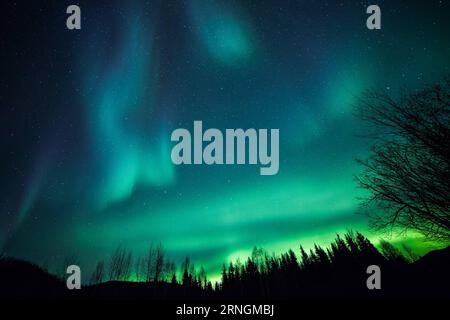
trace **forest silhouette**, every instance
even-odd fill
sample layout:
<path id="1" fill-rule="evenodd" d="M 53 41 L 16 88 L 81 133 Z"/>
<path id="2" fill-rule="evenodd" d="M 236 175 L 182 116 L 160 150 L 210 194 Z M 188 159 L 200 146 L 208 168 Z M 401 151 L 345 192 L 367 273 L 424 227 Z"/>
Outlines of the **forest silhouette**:
<path id="1" fill-rule="evenodd" d="M 108 263 L 102 261 L 98 263 L 90 279 L 90 284 L 83 286 L 81 290 L 67 290 L 63 276 L 52 275 L 37 266 L 27 262 L 5 257 L 0 259 L 0 296 L 6 298 L 109 299 L 196 300 L 273 300 L 310 299 L 374 299 L 435 298 L 448 299 L 449 278 L 447 274 L 450 257 L 450 246 L 444 249 L 433 251 L 420 258 L 413 253 L 411 249 L 405 246 L 400 250 L 387 241 L 381 240 L 377 249 L 367 238 L 360 233 L 347 232 L 342 236 L 338 235 L 327 249 L 317 245 L 307 251 L 300 244 L 297 255 L 292 249 L 280 255 L 272 255 L 263 249 L 256 247 L 246 261 L 235 261 L 223 266 L 221 281 L 213 284 L 208 278 L 203 268 L 196 268 L 187 257 L 178 270 L 174 263 L 167 260 L 162 245 L 150 248 L 146 258 L 136 258 L 133 264 L 132 252 L 122 247 L 116 249 Z M 367 267 L 371 265 L 378 265 L 381 270 L 381 290 L 369 290 L 366 284 L 368 276 Z M 134 273 L 134 282 L 129 280 Z"/>

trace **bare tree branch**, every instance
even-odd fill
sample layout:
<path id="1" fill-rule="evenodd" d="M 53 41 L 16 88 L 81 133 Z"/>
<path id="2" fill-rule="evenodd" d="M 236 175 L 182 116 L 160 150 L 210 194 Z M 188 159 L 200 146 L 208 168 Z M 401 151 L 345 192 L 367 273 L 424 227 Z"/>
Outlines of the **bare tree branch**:
<path id="1" fill-rule="evenodd" d="M 367 210 L 372 228 L 379 230 L 394 229 L 402 230 L 413 229 L 430 238 L 449 242 L 450 230 L 450 82 L 448 80 L 418 92 L 404 96 L 397 101 L 386 95 L 370 92 L 359 103 L 359 116 L 376 130 L 371 135 L 375 140 L 371 156 L 364 160 L 356 160 L 366 169 L 355 179 L 360 187 L 369 191 L 369 196 L 363 199 L 363 205 L 372 210 Z"/>

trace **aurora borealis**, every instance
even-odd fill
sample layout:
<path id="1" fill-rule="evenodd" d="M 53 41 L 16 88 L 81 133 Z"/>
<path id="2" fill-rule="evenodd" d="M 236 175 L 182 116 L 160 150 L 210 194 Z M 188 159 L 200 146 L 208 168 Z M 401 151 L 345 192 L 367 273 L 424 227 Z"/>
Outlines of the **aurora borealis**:
<path id="1" fill-rule="evenodd" d="M 11 31 L 1 41 L 2 49 L 0 94 L 2 142 L 0 212 L 0 244 L 5 253 L 52 267 L 68 256 L 76 256 L 88 274 L 98 260 L 107 258 L 117 245 L 124 245 L 138 255 L 144 252 L 152 241 L 163 243 L 169 257 L 178 263 L 187 255 L 214 276 L 226 260 L 247 257 L 255 244 L 275 252 L 316 244 L 327 245 L 336 233 L 351 229 L 366 232 L 370 239 L 377 239 L 379 235 L 368 232 L 365 217 L 357 214 L 359 191 L 352 178 L 360 169 L 353 159 L 366 156 L 371 143 L 361 137 L 367 130 L 353 112 L 357 100 L 366 89 L 388 91 L 394 96 L 403 90 L 414 90 L 439 79 L 450 72 L 450 4 L 439 1 L 378 1 L 382 14 L 382 29 L 371 31 L 366 28 L 366 1 L 175 1 L 79 1 L 82 13 L 82 30 L 69 31 L 65 27 L 67 1 L 19 2 L 9 4 L 2 12 L 2 29 Z M 190 128 L 195 120 L 201 120 L 207 128 L 280 128 L 280 169 L 276 176 L 260 176 L 258 167 L 246 165 L 218 166 L 173 166 L 170 157 L 170 133 L 177 128 Z M 424 251 L 433 244 L 420 242 L 411 235 L 406 240 Z"/>

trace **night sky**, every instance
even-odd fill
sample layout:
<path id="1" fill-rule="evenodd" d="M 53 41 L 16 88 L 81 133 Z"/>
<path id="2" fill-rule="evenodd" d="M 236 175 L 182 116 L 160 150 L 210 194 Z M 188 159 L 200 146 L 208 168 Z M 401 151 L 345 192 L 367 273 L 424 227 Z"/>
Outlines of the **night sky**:
<path id="1" fill-rule="evenodd" d="M 362 231 L 375 241 L 380 235 L 368 231 L 365 216 L 356 214 L 360 195 L 353 178 L 361 169 L 353 159 L 367 156 L 371 142 L 362 137 L 368 130 L 354 114 L 355 103 L 365 90 L 372 89 L 397 95 L 402 91 L 414 90 L 441 79 L 450 70 L 450 4 L 444 1 L 377 1 L 382 13 L 382 30 L 366 29 L 366 9 L 370 1 L 194 1 L 80 1 L 83 29 L 70 31 L 66 27 L 66 9 L 70 1 L 11 1 L 2 9 L 0 49 L 0 129 L 2 134 L 0 166 L 0 247 L 8 254 L 52 268 L 68 256 L 77 256 L 82 270 L 89 272 L 98 260 L 107 258 L 119 244 L 133 250 L 136 255 L 142 254 L 152 242 L 162 242 L 170 258 L 178 263 L 187 255 L 214 277 L 222 262 L 246 257 L 255 244 L 276 253 L 303 245 L 308 249 L 314 242 L 326 246 L 337 233 L 350 229 Z M 171 132 L 177 128 L 193 129 L 193 120 L 202 120 L 204 128 L 280 128 L 280 170 L 276 176 L 260 176 L 259 165 L 174 166 L 171 161 Z M 393 236 L 393 241 L 406 241 L 422 251 L 434 245 L 420 242 L 413 233 L 404 238 Z"/>

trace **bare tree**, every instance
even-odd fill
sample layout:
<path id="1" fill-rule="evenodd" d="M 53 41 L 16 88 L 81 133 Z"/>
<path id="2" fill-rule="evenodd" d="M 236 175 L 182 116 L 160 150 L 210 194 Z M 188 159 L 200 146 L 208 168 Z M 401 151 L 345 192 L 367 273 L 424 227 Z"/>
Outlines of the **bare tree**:
<path id="1" fill-rule="evenodd" d="M 359 185 L 370 192 L 363 202 L 372 227 L 378 230 L 415 230 L 429 238 L 446 241 L 450 240 L 450 80 L 448 80 L 418 92 L 394 99 L 384 94 L 369 93 L 360 101 L 359 110 L 360 117 L 371 125 L 375 130 L 372 136 L 375 140 L 371 155 L 368 159 L 358 161 L 366 169 L 357 178 Z"/>
<path id="2" fill-rule="evenodd" d="M 421 257 L 415 253 L 411 247 L 405 244 L 402 244 L 402 248 L 405 253 L 405 258 L 407 258 L 410 263 L 412 263 L 416 261 Z"/>
<path id="3" fill-rule="evenodd" d="M 90 283 L 93 284 L 97 284 L 102 282 L 104 277 L 104 261 L 102 260 L 97 263 L 96 267 L 93 272 L 91 276 Z"/>
<path id="4" fill-rule="evenodd" d="M 380 239 L 379 245 L 381 250 L 381 252 L 386 259 L 392 262 L 402 263 L 406 263 L 407 261 L 405 257 L 402 254 L 397 248 L 387 241 L 383 239 Z"/>
<path id="5" fill-rule="evenodd" d="M 110 280 L 126 280 L 129 276 L 131 271 L 132 261 L 132 253 L 123 248 L 119 246 L 112 255 L 110 264 L 109 277 Z"/>
<path id="6" fill-rule="evenodd" d="M 136 260 L 135 265 L 135 269 L 136 281 L 144 281 L 145 279 L 145 262 L 143 258 L 142 257 L 138 257 Z"/>
<path id="7" fill-rule="evenodd" d="M 154 272 L 154 282 L 156 283 L 161 280 L 162 277 L 164 272 L 165 260 L 164 251 L 163 247 L 161 243 L 159 243 L 156 249 L 155 265 Z"/>
<path id="8" fill-rule="evenodd" d="M 207 277 L 206 272 L 203 266 L 200 269 L 199 273 L 198 278 L 200 285 L 202 288 L 206 288 L 207 284 Z"/>
<path id="9" fill-rule="evenodd" d="M 146 282 L 150 282 L 153 280 L 155 272 L 154 273 L 156 251 L 155 250 L 153 243 L 149 246 L 146 257 L 144 258 L 145 274 L 145 280 Z"/>
<path id="10" fill-rule="evenodd" d="M 165 268 L 166 274 L 166 281 L 171 281 L 169 282 L 175 283 L 177 282 L 176 277 L 176 266 L 174 262 L 172 261 L 167 261 L 166 264 Z"/>
<path id="11" fill-rule="evenodd" d="M 71 255 L 65 256 L 62 262 L 62 264 L 57 272 L 57 276 L 61 279 L 66 279 L 67 277 L 67 268 L 72 265 L 76 265 L 80 266 L 80 260 L 78 256 L 79 255 L 73 254 Z"/>

